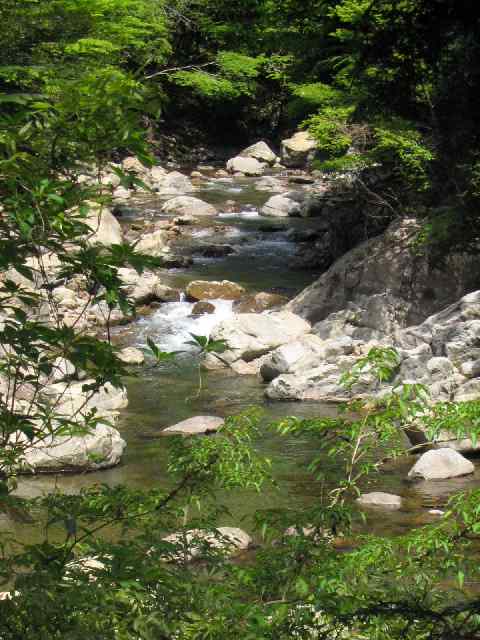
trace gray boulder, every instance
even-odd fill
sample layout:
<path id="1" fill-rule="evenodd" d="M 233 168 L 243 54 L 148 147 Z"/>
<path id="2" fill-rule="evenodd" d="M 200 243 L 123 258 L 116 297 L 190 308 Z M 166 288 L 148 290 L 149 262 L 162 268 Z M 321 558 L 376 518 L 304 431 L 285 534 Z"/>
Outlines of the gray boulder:
<path id="1" fill-rule="evenodd" d="M 241 157 L 252 158 L 260 162 L 269 164 L 270 165 L 274 165 L 277 159 L 277 157 L 267 144 L 266 142 L 260 141 L 250 146 L 242 151 L 239 155 Z"/>
<path id="2" fill-rule="evenodd" d="M 453 449 L 445 448 L 440 450 L 428 451 L 422 455 L 408 474 L 409 478 L 415 479 L 434 480 L 440 480 L 458 477 L 470 474 L 474 472 L 475 468 L 473 464 L 459 453 Z"/>
<path id="3" fill-rule="evenodd" d="M 195 416 L 167 428 L 162 431 L 162 435 L 195 435 L 213 433 L 217 431 L 224 423 L 224 419 L 213 416 Z"/>
<path id="4" fill-rule="evenodd" d="M 214 216 L 218 213 L 215 207 L 197 198 L 188 196 L 180 196 L 167 201 L 162 208 L 162 213 L 183 217 L 184 216 Z"/>
<path id="5" fill-rule="evenodd" d="M 310 332 L 310 325 L 299 317 L 286 311 L 258 314 L 249 313 L 245 314 L 237 314 L 223 321 L 212 330 L 211 335 L 212 340 L 224 340 L 227 346 L 227 351 L 221 354 L 221 360 L 216 359 L 210 363 L 220 367 L 225 366 L 225 362 L 232 364 L 239 360 L 250 362 L 271 351 L 281 345 L 292 341 Z"/>
<path id="6" fill-rule="evenodd" d="M 282 140 L 281 145 L 281 163 L 287 167 L 298 168 L 303 167 L 314 158 L 317 148 L 317 144 L 307 131 L 301 131 L 296 133 L 290 138 Z"/>
<path id="7" fill-rule="evenodd" d="M 265 170 L 265 163 L 260 162 L 254 158 L 248 157 L 237 156 L 227 161 L 227 171 L 230 173 L 240 173 L 249 176 L 258 176 L 263 174 Z"/>
<path id="8" fill-rule="evenodd" d="M 270 198 L 260 210 L 260 215 L 268 217 L 297 217 L 301 215 L 302 205 L 298 202 L 290 198 L 286 195 L 275 195 Z"/>
<path id="9" fill-rule="evenodd" d="M 22 464 L 22 471 L 30 473 L 47 472 L 55 473 L 65 471 L 92 471 L 117 465 L 120 461 L 126 444 L 117 430 L 105 424 L 98 424 L 89 434 L 80 436 L 46 436 L 43 440 L 25 448 Z"/>
<path id="10" fill-rule="evenodd" d="M 121 226 L 117 219 L 113 215 L 109 208 L 100 206 L 95 203 L 89 203 L 89 212 L 85 221 L 91 231 L 87 238 L 88 243 L 92 245 L 101 244 L 99 245 L 110 246 L 116 244 L 121 244 L 123 240 L 123 236 Z"/>
<path id="11" fill-rule="evenodd" d="M 356 501 L 360 506 L 367 507 L 372 507 L 396 510 L 401 508 L 402 504 L 402 498 L 396 495 L 382 492 L 370 492 L 372 493 L 362 494 Z"/>

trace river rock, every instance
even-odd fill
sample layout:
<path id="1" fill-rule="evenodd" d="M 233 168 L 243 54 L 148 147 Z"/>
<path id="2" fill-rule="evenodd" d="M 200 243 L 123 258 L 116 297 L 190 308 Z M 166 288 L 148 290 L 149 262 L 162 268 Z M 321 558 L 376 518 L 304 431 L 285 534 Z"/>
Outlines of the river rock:
<path id="1" fill-rule="evenodd" d="M 167 201 L 162 208 L 162 213 L 178 216 L 213 216 L 217 215 L 217 209 L 213 206 L 197 198 L 188 196 L 180 196 Z"/>
<path id="2" fill-rule="evenodd" d="M 238 284 L 225 280 L 220 282 L 214 281 L 204 281 L 198 280 L 190 282 L 186 288 L 186 294 L 188 298 L 195 301 L 219 299 L 232 300 L 236 300 L 242 297 L 246 290 Z"/>
<path id="3" fill-rule="evenodd" d="M 121 244 L 123 240 L 122 230 L 119 222 L 113 215 L 110 209 L 104 206 L 100 206 L 93 203 L 88 203 L 89 209 L 85 222 L 92 231 L 87 238 L 88 243 L 92 245 L 99 244 L 106 246 Z"/>
<path id="4" fill-rule="evenodd" d="M 270 176 L 266 176 L 255 182 L 254 188 L 259 191 L 264 191 L 275 192 L 279 193 L 288 190 L 284 183 L 280 179 Z"/>
<path id="5" fill-rule="evenodd" d="M 98 424 L 89 434 L 80 436 L 47 436 L 41 441 L 25 448 L 22 463 L 22 471 L 31 473 L 46 472 L 56 473 L 63 471 L 92 471 L 117 465 L 120 461 L 126 444 L 117 430 L 110 426 L 103 424 Z"/>
<path id="6" fill-rule="evenodd" d="M 60 403 L 57 408 L 59 413 L 67 417 L 72 417 L 77 415 L 82 415 L 94 408 L 97 410 L 97 414 L 103 417 L 112 418 L 121 410 L 128 406 L 128 398 L 126 390 L 123 386 L 118 388 L 108 382 L 94 393 L 84 391 L 84 387 L 92 384 L 94 380 L 85 380 L 77 383 L 64 382 L 60 382 L 46 386 L 42 390 L 42 395 L 50 399 L 53 399 Z"/>
<path id="7" fill-rule="evenodd" d="M 242 299 L 234 303 L 234 310 L 238 313 L 261 313 L 261 312 L 279 307 L 283 305 L 287 302 L 287 298 L 279 294 L 263 292 L 261 292 Z"/>
<path id="8" fill-rule="evenodd" d="M 117 355 L 118 357 L 123 363 L 131 365 L 140 365 L 144 363 L 145 359 L 144 353 L 141 350 L 134 347 L 126 347 L 120 351 Z"/>
<path id="9" fill-rule="evenodd" d="M 440 480 L 462 476 L 473 473 L 475 469 L 472 463 L 455 450 L 448 448 L 438 450 L 430 451 L 423 454 L 409 472 L 408 477 L 413 479 Z"/>
<path id="10" fill-rule="evenodd" d="M 270 198 L 263 206 L 260 210 L 260 214 L 263 216 L 272 217 L 293 217 L 300 216 L 302 208 L 300 203 L 284 195 L 275 195 Z"/>
<path id="11" fill-rule="evenodd" d="M 152 232 L 141 235 L 135 246 L 136 251 L 152 257 L 159 257 L 163 256 L 170 251 L 168 244 L 168 233 L 164 230 L 157 230 Z"/>
<path id="12" fill-rule="evenodd" d="M 258 314 L 237 314 L 223 321 L 213 328 L 211 335 L 212 340 L 225 340 L 228 350 L 222 354 L 222 360 L 208 358 L 208 366 L 224 367 L 227 361 L 230 365 L 239 360 L 250 362 L 271 351 L 281 345 L 294 340 L 304 334 L 309 333 L 310 325 L 298 316 L 285 311 Z"/>
<path id="13" fill-rule="evenodd" d="M 375 507 L 395 510 L 401 508 L 402 504 L 402 498 L 396 495 L 382 492 L 370 492 L 372 493 L 363 494 L 355 501 L 360 505 L 366 507 Z"/>
<path id="14" fill-rule="evenodd" d="M 180 172 L 175 171 L 167 174 L 159 179 L 155 186 L 160 195 L 179 195 L 191 192 L 195 190 L 194 186 L 189 178 Z"/>
<path id="15" fill-rule="evenodd" d="M 168 536 L 162 540 L 176 546 L 172 553 L 165 556 L 165 560 L 176 561 L 184 561 L 189 562 L 203 555 L 208 548 L 221 552 L 230 556 L 234 555 L 240 551 L 248 549 L 252 543 L 251 537 L 244 530 L 234 527 L 220 527 L 212 531 L 196 529 L 175 533 Z"/>
<path id="16" fill-rule="evenodd" d="M 282 140 L 281 145 L 281 163 L 287 167 L 303 167 L 314 158 L 317 146 L 315 141 L 307 131 L 301 131 L 296 133 L 290 138 Z"/>
<path id="17" fill-rule="evenodd" d="M 274 165 L 277 159 L 276 155 L 270 148 L 266 142 L 260 141 L 250 146 L 242 151 L 239 155 L 240 157 L 253 158 L 261 163 L 265 163 L 270 165 Z"/>
<path id="18" fill-rule="evenodd" d="M 118 274 L 123 284 L 123 289 L 128 297 L 134 302 L 139 305 L 144 304 L 149 304 L 153 302 L 175 302 L 180 300 L 180 291 L 163 284 L 158 276 L 150 272 L 146 271 L 139 275 L 134 269 L 126 268 L 119 268 Z"/>
<path id="19" fill-rule="evenodd" d="M 258 176 L 264 174 L 266 164 L 260 162 L 254 158 L 237 156 L 227 161 L 227 171 L 234 174 L 239 173 L 248 176 Z"/>
<path id="20" fill-rule="evenodd" d="M 213 416 L 195 416 L 167 428 L 162 431 L 162 435 L 175 435 L 179 434 L 184 435 L 195 435 L 213 433 L 217 431 L 224 423 L 224 419 Z"/>
<path id="21" fill-rule="evenodd" d="M 200 301 L 195 303 L 192 309 L 192 315 L 196 315 L 211 314 L 215 313 L 215 306 L 207 301 Z"/>
<path id="22" fill-rule="evenodd" d="M 143 165 L 137 157 L 133 156 L 129 156 L 124 159 L 121 164 L 123 170 L 127 172 L 133 173 L 137 175 L 146 175 L 151 170 L 147 166 Z"/>

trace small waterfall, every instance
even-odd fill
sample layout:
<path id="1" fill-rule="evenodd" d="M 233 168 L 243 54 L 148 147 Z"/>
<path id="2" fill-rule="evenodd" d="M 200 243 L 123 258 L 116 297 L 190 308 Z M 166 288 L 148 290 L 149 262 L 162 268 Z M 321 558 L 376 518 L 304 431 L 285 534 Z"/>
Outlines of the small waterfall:
<path id="1" fill-rule="evenodd" d="M 159 310 L 152 316 L 146 318 L 142 321 L 137 340 L 139 346 L 145 346 L 147 338 L 152 339 L 160 348 L 166 351 L 196 351 L 187 342 L 192 339 L 190 334 L 209 336 L 213 328 L 221 321 L 233 315 L 233 301 L 219 299 L 208 301 L 216 307 L 214 313 L 192 316 L 194 303 L 186 302 L 182 295 L 182 301 L 163 304 Z"/>

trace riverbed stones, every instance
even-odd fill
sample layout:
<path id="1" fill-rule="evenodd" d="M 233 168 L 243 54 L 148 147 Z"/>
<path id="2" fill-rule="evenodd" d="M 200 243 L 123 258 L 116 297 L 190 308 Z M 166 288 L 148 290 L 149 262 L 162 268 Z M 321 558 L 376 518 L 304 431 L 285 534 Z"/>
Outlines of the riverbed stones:
<path id="1" fill-rule="evenodd" d="M 139 349 L 134 347 L 127 347 L 120 351 L 117 355 L 120 360 L 124 363 L 130 365 L 141 365 L 144 363 L 145 359 L 144 353 Z"/>
<path id="2" fill-rule="evenodd" d="M 268 217 L 297 217 L 301 215 L 302 207 L 301 203 L 289 197 L 286 195 L 277 195 L 270 197 L 260 210 L 260 215 Z"/>
<path id="3" fill-rule="evenodd" d="M 245 289 L 241 286 L 233 282 L 227 280 L 219 281 L 205 281 L 197 280 L 189 283 L 186 288 L 186 294 L 189 299 L 194 301 L 219 299 L 230 300 L 239 300 L 245 293 Z"/>
<path id="4" fill-rule="evenodd" d="M 277 160 L 277 156 L 271 149 L 265 141 L 259 141 L 240 152 L 239 157 L 252 158 L 262 163 L 265 163 L 273 166 Z"/>
<path id="5" fill-rule="evenodd" d="M 227 171 L 232 174 L 239 174 L 247 176 L 259 176 L 263 174 L 265 170 L 266 164 L 258 161 L 254 158 L 248 157 L 237 156 L 227 161 Z"/>
<path id="6" fill-rule="evenodd" d="M 437 480 L 441 480 L 463 476 L 473 473 L 475 469 L 474 465 L 467 459 L 455 450 L 448 448 L 441 448 L 443 449 L 429 451 L 423 454 L 409 472 L 408 477 L 412 479 Z"/>
<path id="7" fill-rule="evenodd" d="M 402 504 L 402 498 L 396 495 L 378 491 L 362 494 L 356 501 L 361 507 L 368 507 L 381 508 L 391 510 L 396 510 L 401 508 Z"/>
<path id="8" fill-rule="evenodd" d="M 303 167 L 314 158 L 317 145 L 315 141 L 307 131 L 301 131 L 296 133 L 290 138 L 282 140 L 281 145 L 281 161 L 284 166 L 291 168 L 301 168 Z"/>
<path id="9" fill-rule="evenodd" d="M 172 549 L 171 553 L 165 555 L 165 560 L 190 562 L 195 559 L 200 557 L 209 551 L 216 551 L 229 556 L 232 556 L 241 551 L 246 550 L 252 545 L 252 539 L 246 532 L 239 528 L 235 527 L 220 527 L 212 531 L 196 529 L 175 533 L 165 537 L 164 541 L 175 545 Z"/>
<path id="10" fill-rule="evenodd" d="M 198 435 L 214 433 L 224 424 L 224 419 L 213 416 L 195 416 L 167 428 L 162 431 L 162 435 Z"/>
<path id="11" fill-rule="evenodd" d="M 217 210 L 214 206 L 194 197 L 188 196 L 180 196 L 169 200 L 162 206 L 162 213 L 181 217 L 210 216 L 214 216 L 218 214 Z"/>

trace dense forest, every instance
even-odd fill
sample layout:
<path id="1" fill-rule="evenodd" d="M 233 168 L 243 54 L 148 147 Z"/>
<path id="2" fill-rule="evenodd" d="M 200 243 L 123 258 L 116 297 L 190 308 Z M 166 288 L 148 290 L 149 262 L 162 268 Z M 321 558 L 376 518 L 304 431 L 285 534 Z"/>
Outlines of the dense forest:
<path id="1" fill-rule="evenodd" d="M 0 7 L 0 547 L 0 640 L 167 640 L 224 640 L 234 633 L 239 639 L 470 640 L 480 637 L 480 489 L 459 480 L 431 517 L 387 536 L 372 530 L 358 504 L 370 482 L 409 457 L 449 451 L 460 478 L 479 471 L 457 451 L 475 456 L 480 429 L 479 225 L 480 205 L 480 9 L 472 0 L 2 0 Z M 118 463 L 125 444 L 113 425 L 126 401 L 124 380 L 141 376 L 131 372 L 136 354 L 120 352 L 113 327 L 137 320 L 136 307 L 184 301 L 164 274 L 191 264 L 165 246 L 195 221 L 180 208 L 175 221 L 144 228 L 127 216 L 131 199 L 193 192 L 204 168 L 211 178 L 248 184 L 271 168 L 270 186 L 290 181 L 281 204 L 306 225 L 288 232 L 309 248 L 304 285 L 320 279 L 283 309 L 253 317 L 251 306 L 261 302 L 230 282 L 226 294 L 194 293 L 193 281 L 186 289 L 188 301 L 203 305 L 214 299 L 240 300 L 250 324 L 236 343 L 227 329 L 202 335 L 190 332 L 190 347 L 197 350 L 189 407 L 205 394 L 207 365 L 252 374 L 255 358 L 269 400 L 334 400 L 337 411 L 266 421 L 256 407 L 226 417 L 203 436 L 167 438 L 169 486 L 145 488 L 97 480 L 74 492 L 56 484 L 51 491 L 26 497 L 20 491 L 26 475 L 50 467 L 35 449 L 75 442 L 78 448 L 101 432 L 111 448 L 86 454 L 76 470 L 98 471 Z M 267 497 L 242 530 L 219 526 L 236 520 L 226 495 L 269 496 L 278 480 L 269 457 L 256 447 L 266 431 L 309 445 L 308 482 L 319 489 L 315 501 L 283 508 Z M 147 335 L 145 346 L 149 380 L 184 354 L 184 346 L 169 350 Z M 261 140 L 265 162 L 259 171 L 218 170 L 232 154 Z M 307 161 L 293 169 L 272 151 L 301 130 L 312 144 Z M 357 262 L 371 260 L 376 267 L 368 290 L 356 276 Z M 408 305 L 393 299 L 389 268 L 399 280 Z M 406 263 L 395 262 L 405 234 L 410 237 Z M 359 311 L 360 289 L 377 304 Z M 208 259 L 236 251 L 210 245 Z M 348 305 L 334 307 L 341 288 L 351 295 Z M 287 301 L 273 286 L 272 309 Z M 219 212 L 189 195 L 189 205 Z M 427 273 L 420 296 L 415 278 Z M 429 448 L 446 439 L 450 448 Z M 300 389 L 305 370 L 314 372 Z M 325 478 L 335 462 L 335 480 Z M 430 478 L 420 469 L 409 476 Z"/>

